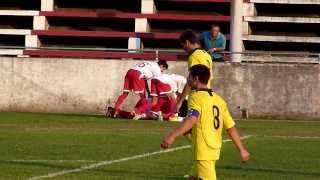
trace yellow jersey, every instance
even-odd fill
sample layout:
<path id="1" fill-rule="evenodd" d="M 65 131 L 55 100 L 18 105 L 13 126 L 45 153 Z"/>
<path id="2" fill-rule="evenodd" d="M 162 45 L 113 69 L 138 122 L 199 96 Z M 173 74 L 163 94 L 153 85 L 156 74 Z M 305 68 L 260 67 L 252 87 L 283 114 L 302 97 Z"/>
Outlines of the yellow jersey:
<path id="1" fill-rule="evenodd" d="M 200 48 L 196 49 L 189 55 L 188 60 L 188 68 L 189 70 L 192 66 L 197 65 L 199 64 L 204 65 L 210 69 L 210 72 L 211 76 L 208 83 L 208 88 L 211 89 L 211 83 L 213 79 L 213 71 L 212 73 L 213 68 L 213 64 L 211 55 L 203 49 L 198 49 Z"/>
<path id="2" fill-rule="evenodd" d="M 193 145 L 194 160 L 218 160 L 220 155 L 220 151 L 222 144 L 222 129 L 229 129 L 234 127 L 235 123 L 230 114 L 226 103 L 219 95 L 215 94 L 212 90 L 208 89 L 202 90 L 197 90 L 192 93 L 189 97 L 188 102 L 189 112 L 189 116 L 198 116 L 198 121 L 192 129 L 191 138 L 192 147 Z"/>

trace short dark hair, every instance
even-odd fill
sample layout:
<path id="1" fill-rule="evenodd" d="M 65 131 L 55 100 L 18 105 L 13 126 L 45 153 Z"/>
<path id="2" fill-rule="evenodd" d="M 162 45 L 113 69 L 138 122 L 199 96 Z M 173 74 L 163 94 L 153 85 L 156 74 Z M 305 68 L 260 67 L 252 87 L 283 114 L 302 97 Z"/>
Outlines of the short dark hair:
<path id="1" fill-rule="evenodd" d="M 212 24 L 211 27 L 212 28 L 216 27 L 220 28 L 221 27 L 217 24 Z"/>
<path id="2" fill-rule="evenodd" d="M 199 81 L 204 84 L 208 84 L 211 74 L 209 73 L 211 73 L 209 68 L 208 67 L 204 65 L 198 64 L 199 65 L 195 65 L 190 68 L 190 73 L 193 78 L 198 77 Z"/>
<path id="3" fill-rule="evenodd" d="M 164 68 L 168 69 L 168 64 L 166 60 L 159 60 L 158 63 L 159 66 L 161 66 L 161 64 Z"/>
<path id="4" fill-rule="evenodd" d="M 191 30 L 187 30 L 182 33 L 181 34 L 179 38 L 180 43 L 184 43 L 188 40 L 190 43 L 195 44 L 195 43 L 200 44 L 200 42 L 198 37 L 196 33 Z"/>

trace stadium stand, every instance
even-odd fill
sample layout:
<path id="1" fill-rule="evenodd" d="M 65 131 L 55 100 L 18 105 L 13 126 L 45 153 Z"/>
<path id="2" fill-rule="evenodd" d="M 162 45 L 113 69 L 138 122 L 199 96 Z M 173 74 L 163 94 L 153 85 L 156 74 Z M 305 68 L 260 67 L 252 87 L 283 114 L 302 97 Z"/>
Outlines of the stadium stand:
<path id="1" fill-rule="evenodd" d="M 21 1 L 17 0 L 0 0 L 0 36 L 1 40 L 0 42 L 0 46 L 25 46 L 25 36 L 30 35 L 33 28 L 33 17 L 39 15 L 40 4 L 40 0 Z M 22 55 L 23 51 L 20 49 L 10 48 L 12 49 L 0 49 L 0 55 Z"/>
<path id="2" fill-rule="evenodd" d="M 319 52 L 320 46 L 320 1 L 314 0 L 251 0 L 246 5 L 248 9 L 244 12 L 247 12 L 244 18 L 244 36 L 243 38 L 246 50 L 281 51 L 289 51 L 312 52 Z"/>
<path id="3" fill-rule="evenodd" d="M 223 33 L 227 35 L 228 44 L 229 46 L 230 18 L 230 0 L 121 0 L 110 3 L 102 3 L 98 0 L 67 0 L 32 0 L 27 2 L 16 0 L 1 0 L 0 5 L 0 32 L 1 40 L 0 45 L 4 47 L 9 46 L 25 47 L 26 49 L 5 48 L 0 54 L 5 55 L 12 55 L 70 57 L 111 58 L 146 58 L 151 56 L 147 49 L 159 49 L 158 53 L 151 57 L 168 57 L 173 60 L 185 57 L 183 53 L 171 52 L 181 49 L 178 40 L 180 32 L 186 29 L 192 29 L 198 32 L 209 30 L 212 23 L 216 23 L 220 25 Z M 318 52 L 320 48 L 320 38 L 319 34 L 320 24 L 320 1 L 312 0 L 245 0 L 244 7 L 243 47 L 247 51 L 289 51 Z M 111 49 L 130 49 L 117 54 Z M 93 49 L 110 49 L 102 52 Z M 85 50 L 91 47 L 91 51 Z"/>

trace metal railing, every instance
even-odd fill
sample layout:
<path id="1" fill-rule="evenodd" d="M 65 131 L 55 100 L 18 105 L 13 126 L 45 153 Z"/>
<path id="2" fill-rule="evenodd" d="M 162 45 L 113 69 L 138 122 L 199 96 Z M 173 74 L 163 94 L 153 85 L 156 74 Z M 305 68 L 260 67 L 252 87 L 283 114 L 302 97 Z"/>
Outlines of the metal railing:
<path id="1" fill-rule="evenodd" d="M 114 52 L 122 52 L 143 53 L 154 53 L 156 58 L 157 59 L 158 59 L 160 54 L 162 53 L 183 54 L 188 55 L 181 49 L 160 49 L 162 48 L 156 49 L 151 48 L 137 49 L 115 48 L 90 47 L 53 47 L 55 46 L 47 47 L 36 47 L 14 46 L 0 46 L 0 49 L 13 50 L 56 50 L 77 51 L 93 51 Z M 297 57 L 309 57 L 318 58 L 319 64 L 320 62 L 320 51 L 319 53 L 307 52 L 291 52 L 263 51 L 250 51 L 238 52 L 224 51 L 219 53 L 227 55 L 236 54 L 241 54 L 249 56 L 251 55 L 254 56 L 260 55 L 267 56 L 276 56 Z"/>

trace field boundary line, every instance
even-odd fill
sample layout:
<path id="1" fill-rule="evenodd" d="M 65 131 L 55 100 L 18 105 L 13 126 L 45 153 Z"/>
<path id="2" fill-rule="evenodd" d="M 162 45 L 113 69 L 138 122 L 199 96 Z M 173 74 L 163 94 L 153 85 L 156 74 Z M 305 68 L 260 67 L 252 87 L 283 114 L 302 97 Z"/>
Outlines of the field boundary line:
<path id="1" fill-rule="evenodd" d="M 27 179 L 30 180 L 38 180 L 47 178 L 51 178 L 67 174 L 79 172 L 92 169 L 103 166 L 112 164 L 117 163 L 133 160 L 156 155 L 172 152 L 180 150 L 187 149 L 191 147 L 191 145 L 183 145 L 185 146 L 174 147 L 176 148 L 171 148 L 166 150 L 162 150 L 149 153 L 146 153 L 129 157 L 127 157 L 115 160 L 111 160 L 103 161 L 89 165 L 83 166 L 79 168 L 67 170 L 65 170 L 53 173 L 49 173 L 45 175 L 37 176 L 29 178 Z M 249 135 L 241 137 L 241 139 L 247 139 L 251 137 L 251 135 Z M 223 143 L 232 141 L 229 139 L 225 140 L 223 140 Z"/>

